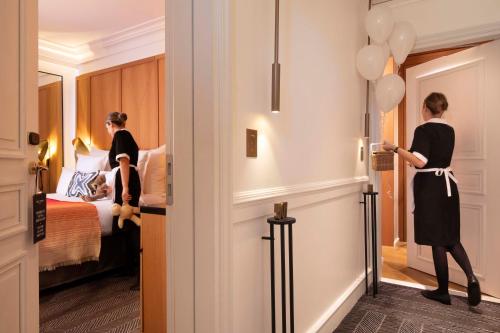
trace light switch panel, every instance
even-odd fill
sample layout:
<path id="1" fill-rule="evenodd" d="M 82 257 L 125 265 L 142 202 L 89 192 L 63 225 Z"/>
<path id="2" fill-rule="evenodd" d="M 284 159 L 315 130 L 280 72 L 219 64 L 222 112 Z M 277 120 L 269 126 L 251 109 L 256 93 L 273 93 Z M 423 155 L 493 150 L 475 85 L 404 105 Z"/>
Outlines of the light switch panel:
<path id="1" fill-rule="evenodd" d="M 257 140 L 258 134 L 257 130 L 250 129 L 246 129 L 246 156 L 249 157 L 257 157 Z"/>

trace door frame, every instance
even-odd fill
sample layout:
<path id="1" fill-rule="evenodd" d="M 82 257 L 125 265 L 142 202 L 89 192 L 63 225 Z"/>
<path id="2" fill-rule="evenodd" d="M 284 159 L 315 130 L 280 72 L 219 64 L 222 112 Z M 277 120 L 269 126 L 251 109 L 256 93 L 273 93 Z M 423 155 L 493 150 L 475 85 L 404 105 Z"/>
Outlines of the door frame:
<path id="1" fill-rule="evenodd" d="M 403 66 L 413 57 L 419 55 L 430 55 L 439 51 L 455 53 L 468 48 L 473 47 L 492 40 L 498 38 L 500 32 L 496 30 L 482 31 L 480 35 L 475 29 L 471 29 L 466 33 L 461 31 L 459 39 L 456 39 L 454 44 L 450 46 L 449 37 L 454 35 L 457 31 L 450 31 L 449 33 L 434 37 L 430 43 L 424 47 L 417 42 L 415 52 L 409 55 L 407 60 L 401 65 L 399 69 L 395 69 L 402 77 L 406 81 L 406 70 L 409 66 L 403 69 Z M 407 233 L 406 226 L 406 174 L 405 165 L 403 161 L 399 158 L 398 169 L 398 235 L 401 241 L 406 240 Z M 380 117 L 373 115 L 377 115 L 377 111 L 375 103 L 374 88 L 370 86 L 370 94 L 368 103 L 371 116 L 370 127 L 370 142 L 380 142 L 382 135 L 380 128 Z M 406 147 L 407 143 L 405 138 L 406 132 L 406 111 L 405 107 L 406 103 L 406 92 L 403 99 L 398 106 L 398 120 L 397 125 L 398 131 L 397 146 Z M 381 234 L 382 230 L 381 215 L 381 203 L 377 201 L 377 232 L 378 266 L 382 268 L 382 241 Z M 369 168 L 368 175 L 377 190 L 381 188 L 381 177 L 374 171 Z M 377 279 L 380 280 L 382 273 L 380 269 Z M 400 238 L 402 234 L 405 238 Z M 433 60 L 431 58 L 425 61 Z M 401 214 L 405 215 L 401 218 Z"/>
<path id="2" fill-rule="evenodd" d="M 231 107 L 231 93 L 229 50 L 229 0 L 166 0 L 166 46 L 167 62 L 166 107 L 168 132 L 174 134 L 166 142 L 168 152 L 173 154 L 174 164 L 174 205 L 167 207 L 168 226 L 167 271 L 167 323 L 169 332 L 232 333 L 232 231 L 231 226 L 232 194 L 232 151 L 233 121 Z"/>

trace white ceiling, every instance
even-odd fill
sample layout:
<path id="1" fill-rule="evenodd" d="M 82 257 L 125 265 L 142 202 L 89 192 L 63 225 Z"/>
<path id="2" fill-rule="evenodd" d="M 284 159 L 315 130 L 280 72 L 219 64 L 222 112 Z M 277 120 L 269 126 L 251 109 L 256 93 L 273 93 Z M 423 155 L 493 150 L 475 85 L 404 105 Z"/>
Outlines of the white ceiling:
<path id="1" fill-rule="evenodd" d="M 139 24 L 147 22 L 165 15 L 165 0 L 59 0 L 39 0 L 39 38 L 56 43 L 71 47 L 79 46 L 105 37 L 117 32 Z"/>

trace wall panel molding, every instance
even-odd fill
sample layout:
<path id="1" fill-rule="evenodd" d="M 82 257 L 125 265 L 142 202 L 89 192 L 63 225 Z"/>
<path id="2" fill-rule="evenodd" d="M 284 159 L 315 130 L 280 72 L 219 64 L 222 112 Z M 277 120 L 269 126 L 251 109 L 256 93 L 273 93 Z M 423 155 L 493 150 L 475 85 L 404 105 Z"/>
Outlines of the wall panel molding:
<path id="1" fill-rule="evenodd" d="M 468 170 L 457 168 L 453 171 L 459 182 L 458 186 L 460 193 L 478 195 L 486 195 L 486 182 L 485 171 L 481 169 L 473 170 Z"/>
<path id="2" fill-rule="evenodd" d="M 28 314 L 26 283 L 26 264 L 27 266 L 26 257 L 27 253 L 24 251 L 19 251 L 0 264 L 0 294 L 10 296 L 3 300 L 7 306 L 10 302 L 14 303 L 9 307 L 9 318 L 17 317 L 18 321 L 18 327 L 21 332 L 26 332 L 26 317 Z M 15 283 L 12 279 L 18 280 L 17 281 L 18 290 L 13 290 L 12 288 Z M 19 304 L 15 303 L 19 300 Z"/>
<path id="3" fill-rule="evenodd" d="M 0 240 L 19 234 L 28 230 L 28 226 L 26 224 L 27 218 L 26 213 L 28 209 L 26 199 L 26 188 L 25 184 L 13 184 L 9 185 L 0 185 L 0 205 L 3 209 L 0 215 Z"/>
<path id="4" fill-rule="evenodd" d="M 233 195 L 233 203 L 234 207 L 233 214 L 233 223 L 237 223 L 254 219 L 270 215 L 273 213 L 273 205 L 275 201 L 280 201 L 285 200 L 289 202 L 288 210 L 295 209 L 303 206 L 312 205 L 350 195 L 359 194 L 362 190 L 362 185 L 369 181 L 367 176 L 349 178 L 300 184 L 296 185 L 270 188 L 259 189 L 250 191 L 238 192 Z"/>

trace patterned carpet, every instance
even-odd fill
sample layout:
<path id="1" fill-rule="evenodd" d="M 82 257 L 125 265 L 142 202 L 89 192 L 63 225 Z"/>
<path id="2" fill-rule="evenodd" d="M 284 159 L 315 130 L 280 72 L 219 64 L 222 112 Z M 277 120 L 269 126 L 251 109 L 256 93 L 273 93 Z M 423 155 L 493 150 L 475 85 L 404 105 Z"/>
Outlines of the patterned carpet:
<path id="1" fill-rule="evenodd" d="M 140 300 L 139 291 L 129 291 L 130 286 L 135 282 L 133 277 L 105 276 L 95 280 L 58 291 L 53 291 L 40 295 L 40 333 L 80 332 L 111 333 L 140 332 Z"/>
<path id="2" fill-rule="evenodd" d="M 465 298 L 452 296 L 452 306 L 446 306 L 423 298 L 420 294 L 420 290 L 384 283 L 379 286 L 379 293 L 375 299 L 371 296 L 364 295 L 335 331 L 337 333 L 436 333 L 487 333 L 500 332 L 500 304 L 482 302 L 477 308 L 470 308 Z"/>

